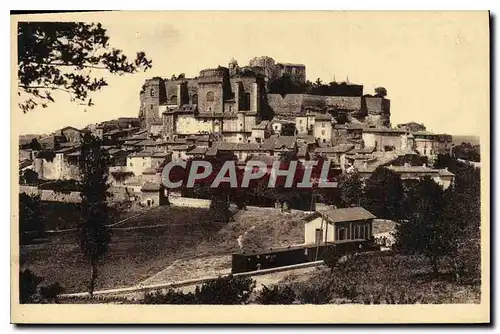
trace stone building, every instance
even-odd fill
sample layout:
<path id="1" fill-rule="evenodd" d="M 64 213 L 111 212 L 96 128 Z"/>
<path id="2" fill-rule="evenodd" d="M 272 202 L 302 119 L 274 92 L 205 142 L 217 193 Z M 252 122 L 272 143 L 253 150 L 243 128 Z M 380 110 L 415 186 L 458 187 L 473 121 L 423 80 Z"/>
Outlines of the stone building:
<path id="1" fill-rule="evenodd" d="M 163 135 L 167 138 L 209 133 L 222 134 L 225 141 L 238 143 L 249 142 L 253 127 L 257 125 L 262 118 L 262 107 L 265 102 L 265 75 L 259 71 L 249 67 L 238 67 L 236 61 L 231 61 L 228 67 L 220 67 L 202 70 L 197 78 L 168 80 L 157 78 L 147 80 L 141 93 L 141 106 L 140 115 L 149 129 L 161 119 L 163 127 Z"/>
<path id="2" fill-rule="evenodd" d="M 304 83 L 306 80 L 306 66 L 303 64 L 281 63 L 276 64 L 278 65 L 281 71 L 281 75 L 288 75 L 292 80 L 297 82 Z"/>
<path id="3" fill-rule="evenodd" d="M 329 114 L 324 114 L 315 116 L 314 127 L 313 131 L 315 139 L 321 144 L 331 144 L 332 140 L 332 132 L 333 120 Z"/>

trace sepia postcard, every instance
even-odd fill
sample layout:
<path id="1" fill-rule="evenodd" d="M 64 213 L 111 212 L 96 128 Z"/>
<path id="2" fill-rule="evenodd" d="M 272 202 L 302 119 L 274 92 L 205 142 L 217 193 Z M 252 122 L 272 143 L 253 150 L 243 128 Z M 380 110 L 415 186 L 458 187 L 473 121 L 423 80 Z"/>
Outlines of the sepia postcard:
<path id="1" fill-rule="evenodd" d="M 11 315 L 12 323 L 343 323 L 490 323 L 490 13 L 486 11 L 439 12 L 259 11 L 110 11 L 104 12 L 11 15 L 12 140 Z"/>

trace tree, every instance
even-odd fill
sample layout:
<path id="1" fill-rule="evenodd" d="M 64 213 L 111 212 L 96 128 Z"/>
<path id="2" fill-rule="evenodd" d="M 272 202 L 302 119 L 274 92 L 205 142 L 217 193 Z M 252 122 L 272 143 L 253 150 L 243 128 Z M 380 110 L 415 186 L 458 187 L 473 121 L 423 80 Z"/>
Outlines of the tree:
<path id="1" fill-rule="evenodd" d="M 401 179 L 399 175 L 393 171 L 382 166 L 377 168 L 365 182 L 365 189 L 363 197 L 361 201 L 361 205 L 376 216 L 380 218 L 398 220 L 401 216 L 401 205 L 404 193 Z"/>
<path id="2" fill-rule="evenodd" d="M 20 243 L 22 244 L 30 241 L 38 237 L 42 237 L 45 232 L 45 219 L 43 215 L 41 204 L 40 196 L 31 196 L 25 193 L 19 193 L 19 227 Z"/>
<path id="3" fill-rule="evenodd" d="M 146 293 L 142 302 L 144 304 L 200 304 L 223 305 L 229 305 L 246 304 L 255 288 L 256 282 L 250 277 L 236 277 L 229 275 L 205 282 L 201 286 L 197 286 L 194 293 L 191 292 L 187 293 L 171 289 L 164 293 L 158 291 L 155 293 Z"/>
<path id="4" fill-rule="evenodd" d="M 322 80 L 320 78 L 316 78 L 318 79 L 314 82 L 313 86 L 314 88 L 318 88 L 322 86 L 323 84 L 322 85 Z"/>
<path id="5" fill-rule="evenodd" d="M 44 286 L 40 286 L 40 283 L 44 282 L 44 278 L 36 275 L 28 269 L 24 269 L 19 271 L 19 299 L 21 304 L 48 303 L 57 302 L 58 295 L 61 294 L 64 290 L 58 282 L 54 283 Z"/>
<path id="6" fill-rule="evenodd" d="M 137 53 L 135 60 L 129 61 L 122 51 L 111 47 L 107 33 L 100 23 L 66 22 L 20 22 L 17 29 L 18 43 L 18 93 L 22 101 L 18 104 L 21 109 L 25 113 L 39 106 L 46 107 L 48 103 L 54 102 L 53 92 L 64 92 L 69 94 L 71 101 L 76 101 L 89 106 L 94 105 L 88 93 L 98 91 L 107 84 L 105 79 L 96 75 L 99 71 L 121 75 L 151 68 L 152 63 L 142 51 Z"/>
<path id="7" fill-rule="evenodd" d="M 23 184 L 32 184 L 37 183 L 39 179 L 38 177 L 38 173 L 31 169 L 25 169 L 24 171 L 20 171 L 20 183 Z"/>
<path id="8" fill-rule="evenodd" d="M 83 142 L 81 148 L 80 170 L 82 174 L 81 209 L 84 219 L 80 229 L 80 245 L 86 257 L 89 261 L 91 270 L 90 274 L 89 293 L 92 299 L 97 277 L 97 265 L 99 260 L 103 257 L 107 250 L 110 239 L 110 233 L 107 225 L 109 221 L 109 215 L 107 201 L 107 163 L 108 157 L 102 148 L 100 139 L 86 132 L 83 137 Z"/>
<path id="9" fill-rule="evenodd" d="M 441 219 L 442 212 L 445 204 L 443 189 L 428 176 L 426 176 L 417 184 L 409 189 L 405 199 L 404 212 L 403 216 L 396 228 L 396 248 L 406 253 L 413 253 L 422 254 L 429 258 L 435 275 L 437 276 L 439 271 L 438 267 L 440 258 L 447 254 L 447 249 L 453 241 L 453 235 L 452 231 L 446 222 Z"/>
<path id="10" fill-rule="evenodd" d="M 25 270 L 20 270 L 19 275 L 19 293 L 20 303 L 23 304 L 31 303 L 35 303 L 37 299 L 36 296 L 38 290 L 38 286 L 43 280 L 43 278 L 36 275 L 26 268 Z"/>
<path id="11" fill-rule="evenodd" d="M 375 90 L 375 96 L 377 97 L 381 97 L 383 98 L 387 96 L 387 92 L 386 88 L 382 87 L 376 87 Z"/>
<path id="12" fill-rule="evenodd" d="M 40 144 L 36 138 L 33 138 L 30 143 L 28 147 L 33 150 L 36 151 L 40 151 L 42 148 Z"/>
<path id="13" fill-rule="evenodd" d="M 295 292 L 288 286 L 283 286 L 275 285 L 271 288 L 267 287 L 264 284 L 260 293 L 257 298 L 257 303 L 264 305 L 282 305 L 293 304 L 296 298 Z"/>
<path id="14" fill-rule="evenodd" d="M 341 177 L 339 184 L 341 191 L 341 197 L 342 203 L 345 207 L 349 207 L 353 205 L 359 206 L 363 192 L 363 183 L 360 176 L 358 172 L 353 173 L 345 174 Z"/>

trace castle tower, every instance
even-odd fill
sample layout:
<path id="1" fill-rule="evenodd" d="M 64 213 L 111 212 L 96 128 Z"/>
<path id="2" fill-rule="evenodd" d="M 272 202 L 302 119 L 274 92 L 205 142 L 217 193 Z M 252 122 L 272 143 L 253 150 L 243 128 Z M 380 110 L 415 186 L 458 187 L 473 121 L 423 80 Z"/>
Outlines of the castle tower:
<path id="1" fill-rule="evenodd" d="M 144 125 L 149 128 L 151 124 L 157 122 L 161 121 L 159 113 L 159 106 L 165 98 L 165 89 L 164 80 L 160 78 L 154 78 L 150 79 L 147 79 L 144 84 L 140 96 L 140 109 L 139 116 L 143 121 Z"/>
<path id="2" fill-rule="evenodd" d="M 230 76 L 232 76 L 236 75 L 239 69 L 238 62 L 233 58 L 232 57 L 228 65 L 229 71 Z"/>

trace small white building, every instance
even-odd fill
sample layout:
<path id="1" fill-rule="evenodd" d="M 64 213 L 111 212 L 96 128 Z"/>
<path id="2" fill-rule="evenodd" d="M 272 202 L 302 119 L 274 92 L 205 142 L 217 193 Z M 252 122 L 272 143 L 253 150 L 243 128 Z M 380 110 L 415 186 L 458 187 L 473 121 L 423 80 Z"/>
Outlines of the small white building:
<path id="1" fill-rule="evenodd" d="M 321 244 L 327 242 L 334 242 L 348 240 L 367 240 L 372 238 L 372 227 L 373 221 L 376 217 L 362 207 L 350 207 L 352 208 L 332 209 L 334 208 L 323 209 L 319 209 L 312 214 L 304 218 L 305 222 L 305 245 L 316 244 Z"/>

